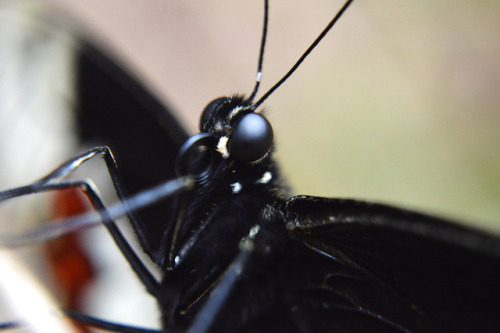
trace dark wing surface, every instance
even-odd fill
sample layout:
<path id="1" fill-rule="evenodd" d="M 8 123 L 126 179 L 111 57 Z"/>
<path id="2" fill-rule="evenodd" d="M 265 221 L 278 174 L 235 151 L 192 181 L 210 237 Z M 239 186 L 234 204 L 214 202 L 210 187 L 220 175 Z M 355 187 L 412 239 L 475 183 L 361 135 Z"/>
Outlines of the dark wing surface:
<path id="1" fill-rule="evenodd" d="M 117 161 L 118 167 L 128 193 L 133 194 L 175 177 L 174 163 L 178 150 L 188 136 L 169 110 L 131 75 L 114 60 L 90 44 L 83 42 L 78 52 L 77 85 L 78 100 L 77 104 L 79 133 L 82 140 L 92 145 L 105 145 L 110 147 Z M 140 240 L 147 253 L 153 257 L 169 216 L 173 214 L 172 205 L 161 202 L 153 206 L 142 210 L 138 214 L 145 225 L 148 235 L 144 235 L 136 228 Z"/>
<path id="2" fill-rule="evenodd" d="M 498 332 L 500 328 L 500 239 L 493 236 L 436 218 L 383 205 L 351 200 L 298 196 L 290 199 L 286 206 L 286 220 L 290 236 L 323 257 L 338 264 L 337 269 L 322 271 L 327 265 L 314 258 L 320 264 L 303 267 L 312 274 L 318 274 L 324 278 L 313 288 L 309 286 L 302 296 L 296 295 L 292 297 L 296 312 L 296 320 L 305 327 L 315 327 L 320 320 L 328 320 L 341 331 L 353 328 L 366 331 L 387 331 L 391 330 L 412 332 L 431 331 L 470 332 Z"/>

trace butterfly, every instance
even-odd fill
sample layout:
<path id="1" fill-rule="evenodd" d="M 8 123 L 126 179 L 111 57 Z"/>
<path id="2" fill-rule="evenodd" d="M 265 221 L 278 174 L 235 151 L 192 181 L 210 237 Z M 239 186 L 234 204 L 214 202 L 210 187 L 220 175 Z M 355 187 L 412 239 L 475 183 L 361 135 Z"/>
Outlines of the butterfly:
<path id="1" fill-rule="evenodd" d="M 252 257 L 240 261 L 255 260 L 246 265 L 249 276 L 243 277 L 234 285 L 234 294 L 229 296 L 243 299 L 250 296 L 244 292 L 239 294 L 238 286 L 251 286 L 256 282 L 259 286 L 262 280 L 264 288 L 249 288 L 249 292 L 262 292 L 262 303 L 243 303 L 241 311 L 222 308 L 217 316 L 225 319 L 224 323 L 215 321 L 214 331 L 217 327 L 236 328 L 243 326 L 247 329 L 253 325 L 257 328 L 265 327 L 269 329 L 278 324 L 272 320 L 278 320 L 281 330 L 290 322 L 280 319 L 292 317 L 294 327 L 319 329 L 322 325 L 330 329 L 350 329 L 354 330 L 369 327 L 374 330 L 378 329 L 386 331 L 391 328 L 397 330 L 439 330 L 448 326 L 454 329 L 467 329 L 471 327 L 464 326 L 468 317 L 460 306 L 453 310 L 454 318 L 463 316 L 464 322 L 452 324 L 449 317 L 436 293 L 437 289 L 444 291 L 443 287 L 449 287 L 452 292 L 458 286 L 446 274 L 446 266 L 436 265 L 436 256 L 441 255 L 450 261 L 448 265 L 453 266 L 458 263 L 449 258 L 451 253 L 460 257 L 459 268 L 462 264 L 470 270 L 473 264 L 479 266 L 472 269 L 476 272 L 486 269 L 485 273 L 474 278 L 492 278 L 499 268 L 495 259 L 496 240 L 480 233 L 448 225 L 444 222 L 420 215 L 397 210 L 389 207 L 346 200 L 334 200 L 299 197 L 287 202 L 286 209 L 281 207 L 280 196 L 275 196 L 270 207 L 260 211 L 264 215 L 269 215 L 265 219 L 278 219 L 283 212 L 286 218 L 289 237 L 299 239 L 302 243 L 294 254 L 290 254 L 288 244 L 284 248 L 284 253 L 280 253 L 281 241 L 272 238 L 280 234 L 279 230 L 260 229 L 265 225 L 258 224 L 246 227 L 247 237 L 256 244 L 242 246 L 241 253 L 249 255 L 253 253 L 257 255 L 258 260 Z M 186 312 L 181 315 L 174 310 L 165 321 L 165 328 L 174 323 L 180 327 L 187 327 L 197 311 L 203 312 L 217 307 L 199 305 L 204 298 L 191 303 Z M 425 292 L 413 285 L 416 276 L 393 275 L 393 267 L 406 267 L 413 255 L 417 260 L 412 261 L 414 273 L 423 274 L 428 271 L 433 271 L 432 275 L 425 285 Z M 96 125 L 100 122 L 91 120 L 89 126 L 81 125 L 91 133 L 82 133 L 82 137 L 96 135 L 91 131 L 112 136 L 111 140 L 116 140 L 119 147 L 127 137 L 128 131 L 121 138 L 117 132 L 99 131 Z M 184 294 L 186 281 L 175 276 L 180 270 L 174 270 L 170 278 L 174 283 L 167 288 L 174 288 L 171 295 L 189 298 L 189 290 Z M 125 179 L 135 179 L 127 176 L 127 167 L 133 168 L 134 162 L 145 159 L 142 157 L 120 162 L 122 154 L 110 140 L 109 144 L 116 153 L 119 165 L 124 165 L 121 171 Z M 259 178 L 254 178 L 253 183 L 265 186 L 278 174 L 270 165 L 270 169 L 260 170 Z M 287 275 L 273 274 L 273 265 L 290 256 L 298 261 L 281 265 Z M 216 221 L 210 214 L 215 214 L 218 220 L 224 220 L 222 204 L 218 202 L 212 210 L 204 211 L 209 216 L 208 221 Z M 230 189 L 229 194 L 238 194 L 249 185 L 236 181 L 224 187 L 226 191 Z M 171 267 L 192 268 L 182 256 L 169 258 Z M 334 230 L 338 223 L 352 224 L 360 223 L 358 235 L 356 225 L 352 228 L 346 227 L 346 244 L 342 244 L 344 236 L 341 231 Z M 494 280 L 484 284 L 474 280 L 460 280 L 469 282 L 474 291 L 465 293 L 470 296 L 482 286 L 495 286 Z M 275 300 L 277 292 L 280 288 L 293 290 L 289 300 Z M 222 106 L 238 99 L 239 107 L 243 102 L 235 97 L 232 101 L 218 100 L 213 112 L 229 112 Z M 392 253 L 396 249 L 401 250 L 407 247 L 412 250 L 400 257 Z M 197 284 L 210 283 L 210 274 L 220 274 L 220 267 L 214 266 L 216 273 L 209 273 L 206 281 L 198 281 Z M 219 253 L 217 259 L 223 262 L 222 266 L 228 267 L 230 260 Z M 314 276 L 320 280 L 299 274 L 315 270 L 322 271 Z M 120 110 L 120 108 L 107 107 L 97 117 L 110 114 L 110 110 Z M 148 120 L 141 118 L 128 120 L 129 124 L 138 126 L 139 122 Z M 164 301 L 163 308 L 167 309 L 173 305 L 168 302 L 176 302 L 170 297 Z M 266 269 L 251 270 L 252 265 L 263 265 Z M 99 112 L 98 104 L 84 109 Z M 250 314 L 246 314 L 251 320 L 244 319 L 244 309 L 250 309 Z M 484 325 L 485 329 L 491 327 L 489 322 L 485 321 L 476 325 Z M 383 241 L 393 246 L 386 248 L 376 241 Z M 187 210 L 185 214 L 196 214 L 195 207 Z M 113 71 L 113 65 L 107 63 L 103 68 Z M 82 112 L 84 119 L 91 119 L 90 113 Z M 142 186 L 154 185 L 142 181 L 136 181 Z M 284 304 L 295 304 L 284 312 Z M 150 234 L 159 234 L 161 230 L 152 229 Z M 135 193 L 133 184 L 127 183 L 128 188 Z M 84 102 L 92 103 L 93 98 L 83 98 Z M 165 217 L 172 213 L 171 209 L 162 213 Z M 342 319 L 332 315 L 332 313 L 342 313 Z M 239 167 L 231 170 L 237 174 L 241 173 Z M 217 127 L 217 122 L 207 127 L 214 131 L 213 127 Z M 268 246 L 273 249 L 270 256 L 266 251 Z M 295 283 L 304 283 L 302 291 Z M 111 77 L 115 78 L 121 72 L 117 70 Z M 420 309 L 422 303 L 430 314 Z M 422 297 L 426 293 L 432 294 L 432 298 Z M 233 304 L 234 299 L 229 298 L 226 304 Z M 129 143 L 142 147 L 147 146 L 134 142 Z M 412 288 L 404 288 L 409 280 Z M 479 256 L 466 259 L 471 253 Z M 166 123 L 172 126 L 174 120 L 170 119 Z M 433 260 L 421 262 L 422 257 Z M 382 256 L 385 248 L 388 252 L 386 256 Z M 273 286 L 272 290 L 265 290 L 269 285 Z M 215 188 L 207 187 L 209 191 L 214 190 L 218 194 Z M 195 243 L 204 249 L 199 242 L 197 238 Z M 160 168 L 162 164 L 150 163 Z M 414 303 L 406 298 L 419 300 Z M 442 318 L 433 317 L 437 312 Z M 204 197 L 201 192 L 195 198 Z M 385 226 L 389 234 L 382 232 Z M 446 283 L 434 280 L 446 279 Z M 391 223 L 402 220 L 399 225 Z M 154 258 L 158 263 L 164 259 Z M 251 311 L 252 306 L 260 309 Z M 92 80 L 92 82 L 104 82 L 101 80 Z M 170 128 L 169 135 L 176 128 Z M 404 269 L 404 273 L 408 274 L 410 270 Z M 272 300 L 271 305 L 267 304 L 268 299 Z M 99 52 L 89 48 L 89 52 Z M 125 106 L 129 101 L 121 101 Z M 234 154 L 229 147 L 229 155 Z M 224 244 L 221 240 L 214 244 Z M 338 248 L 330 248 L 333 243 Z M 357 259 L 352 260 L 348 253 Z M 126 78 L 118 82 L 127 82 Z M 270 198 L 266 198 L 266 202 L 270 203 Z M 291 240 L 285 237 L 285 243 Z M 211 169 L 210 176 L 215 176 Z M 245 219 L 242 215 L 237 220 Z M 196 218 L 199 223 L 203 218 Z M 493 262 L 488 262 L 491 255 Z M 231 111 L 237 109 L 232 105 Z M 217 285 L 228 285 L 221 282 Z M 417 248 L 423 252 L 418 254 Z M 479 293 L 482 297 L 487 293 Z M 243 188 L 238 189 L 237 183 Z M 243 179 L 249 176 L 245 173 Z M 261 247 L 254 247 L 258 243 Z M 303 244 L 307 248 L 300 248 Z M 236 259 L 235 263 L 242 263 Z M 89 73 L 94 71 L 81 71 Z M 149 245 L 154 248 L 155 244 Z"/>

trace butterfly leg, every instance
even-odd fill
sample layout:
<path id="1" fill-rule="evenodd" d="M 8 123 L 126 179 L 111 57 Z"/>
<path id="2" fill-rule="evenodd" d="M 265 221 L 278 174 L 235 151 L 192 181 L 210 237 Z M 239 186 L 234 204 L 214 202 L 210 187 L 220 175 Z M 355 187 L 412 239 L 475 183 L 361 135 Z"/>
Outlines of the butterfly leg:
<path id="1" fill-rule="evenodd" d="M 211 327 L 217 315 L 224 305 L 240 276 L 247 261 L 254 249 L 254 244 L 252 240 L 248 239 L 244 239 L 241 243 L 240 247 L 241 249 L 238 255 L 227 269 L 218 285 L 212 292 L 209 298 L 195 318 L 194 321 L 187 331 L 189 333 L 196 333 L 207 332 Z"/>
<path id="2" fill-rule="evenodd" d="M 31 194 L 64 189 L 79 188 L 86 196 L 94 208 L 99 214 L 105 226 L 110 233 L 119 248 L 134 271 L 150 293 L 154 294 L 159 284 L 149 270 L 147 269 L 119 230 L 106 209 L 99 195 L 90 181 L 60 180 L 73 172 L 82 164 L 96 156 L 102 155 L 106 163 L 117 194 L 121 201 L 125 200 L 125 195 L 121 185 L 121 180 L 112 154 L 108 147 L 96 147 L 66 162 L 41 179 L 29 185 L 1 192 L 0 195 L 0 201 Z M 132 220 L 136 219 L 131 213 L 127 211 L 127 217 Z M 36 234 L 35 232 L 34 238 L 44 238 L 44 235 Z"/>

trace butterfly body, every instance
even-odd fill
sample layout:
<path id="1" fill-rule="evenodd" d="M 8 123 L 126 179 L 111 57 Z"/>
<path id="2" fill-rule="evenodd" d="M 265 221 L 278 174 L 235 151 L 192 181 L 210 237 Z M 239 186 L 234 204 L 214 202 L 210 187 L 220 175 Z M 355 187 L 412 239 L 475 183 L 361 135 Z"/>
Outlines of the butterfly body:
<path id="1" fill-rule="evenodd" d="M 271 237 L 272 242 L 265 246 L 275 261 L 275 250 L 282 251 L 287 242 L 283 211 L 286 189 L 279 176 L 277 165 L 273 160 L 271 152 L 266 152 L 258 161 L 251 163 L 241 162 L 227 156 L 227 152 L 220 153 L 222 144 L 242 117 L 252 113 L 242 97 L 235 96 L 230 98 L 225 98 L 222 107 L 217 108 L 201 125 L 203 131 L 214 136 L 213 145 L 206 148 L 213 150 L 209 171 L 199 178 L 197 188 L 185 198 L 187 204 L 185 214 L 177 229 L 175 223 L 168 223 L 169 227 L 159 242 L 162 245 L 158 256 L 163 262 L 156 262 L 161 265 L 165 273 L 160 289 L 158 298 L 163 314 L 165 327 L 192 318 L 200 308 L 210 293 L 239 252 L 241 239 L 248 238 L 257 240 L 263 234 Z M 273 262 L 269 258 L 261 263 L 265 268 L 258 273 L 272 280 L 278 278 L 271 272 L 266 273 L 266 261 Z M 258 305 L 259 314 L 266 313 Z M 247 288 L 253 294 L 257 288 Z M 267 297 L 261 297 L 263 302 Z M 240 114 L 235 114 L 234 109 Z"/>
<path id="2" fill-rule="evenodd" d="M 77 60 L 78 134 L 82 143 L 109 146 L 114 156 L 125 187 L 131 195 L 178 176 L 191 178 L 195 186 L 150 207 L 134 211 L 140 218 L 130 220 L 142 249 L 161 272 L 159 281 L 152 278 L 126 246 L 119 245 L 130 265 L 159 305 L 162 328 L 167 331 L 259 332 L 263 331 L 304 332 L 332 331 L 337 332 L 442 332 L 499 331 L 500 322 L 495 312 L 500 299 L 498 277 L 500 273 L 500 242 L 498 238 L 433 217 L 378 204 L 354 200 L 299 196 L 291 197 L 274 158 L 271 124 L 263 120 L 250 101 L 240 96 L 219 98 L 210 103 L 201 116 L 200 133 L 190 138 L 171 114 L 170 110 L 162 105 L 130 75 L 110 58 L 88 43 L 80 41 Z M 124 241 L 111 218 L 104 216 L 102 220 L 117 244 Z M 245 123 L 242 119 L 254 119 L 259 129 L 254 132 L 239 126 Z M 29 190 L 35 193 L 49 190 L 43 181 L 33 183 Z M 12 197 L 12 191 L 0 192 L 1 198 Z M 107 165 L 114 181 L 118 178 Z"/>
<path id="3" fill-rule="evenodd" d="M 202 114 L 201 129 L 213 137 L 206 149 L 212 150 L 211 160 L 195 159 L 193 163 L 208 164 L 207 170 L 199 176 L 196 189 L 186 197 L 187 208 L 179 227 L 172 220 L 160 241 L 160 264 L 165 273 L 156 297 L 160 305 L 164 329 L 188 328 L 208 303 L 211 293 L 222 285 L 223 277 L 241 250 L 241 240 L 252 240 L 253 248 L 229 294 L 217 314 L 211 327 L 215 331 L 287 331 L 310 332 L 319 330 L 354 331 L 367 329 L 383 332 L 410 331 L 414 332 L 467 331 L 479 327 L 486 331 L 497 325 L 493 306 L 499 295 L 488 289 L 495 288 L 500 248 L 496 238 L 428 216 L 382 205 L 353 200 L 296 196 L 288 199 L 288 191 L 280 177 L 271 146 L 257 162 L 240 162 L 226 151 L 242 118 L 253 112 L 241 97 L 217 99 L 215 112 L 208 106 Z M 480 312 L 482 320 L 479 324 L 474 319 Z"/>

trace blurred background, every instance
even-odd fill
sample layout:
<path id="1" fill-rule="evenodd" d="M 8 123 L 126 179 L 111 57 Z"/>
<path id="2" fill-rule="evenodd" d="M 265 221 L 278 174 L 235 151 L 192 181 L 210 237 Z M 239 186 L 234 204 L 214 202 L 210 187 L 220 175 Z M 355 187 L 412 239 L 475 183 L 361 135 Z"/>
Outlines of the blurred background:
<path id="1" fill-rule="evenodd" d="M 354 197 L 397 204 L 454 218 L 466 222 L 476 222 L 487 228 L 500 230 L 500 4 L 496 1 L 458 2 L 450 0 L 430 1 L 364 1 L 355 2 L 333 30 L 289 81 L 265 103 L 276 133 L 279 159 L 295 193 L 328 196 Z M 215 97 L 237 92 L 249 93 L 253 86 L 261 30 L 262 6 L 260 2 L 195 1 L 171 2 L 156 0 L 138 2 L 119 0 L 78 2 L 66 0 L 50 0 L 51 4 L 63 9 L 78 19 L 89 35 L 101 41 L 126 61 L 161 98 L 174 108 L 189 130 L 196 131 L 200 110 Z M 261 94 L 281 78 L 337 11 L 343 1 L 321 1 L 290 4 L 286 1 L 272 1 L 268 42 L 266 50 Z"/>
<path id="2" fill-rule="evenodd" d="M 266 101 L 265 108 L 274 128 L 280 165 L 295 194 L 356 198 L 387 203 L 446 217 L 498 233 L 500 225 L 500 4 L 496 1 L 469 2 L 446 0 L 433 1 L 359 0 L 354 3 L 337 25 L 292 77 Z M 119 57 L 159 98 L 172 107 L 190 132 L 196 132 L 199 113 L 207 103 L 216 97 L 236 93 L 250 93 L 254 83 L 261 32 L 263 6 L 260 1 L 193 1 L 172 2 L 159 0 L 135 1 L 131 0 L 83 1 L 57 0 L 16 2 L 0 1 L 2 8 L 23 3 L 16 20 L 26 23 L 34 16 L 41 22 L 59 22 L 48 32 L 33 25 L 36 38 L 47 42 L 50 34 L 70 44 L 71 37 L 59 29 L 67 24 Z M 71 137 L 71 117 L 67 117 L 67 106 L 71 100 L 71 76 L 61 68 L 71 65 L 71 57 L 52 46 L 46 57 L 26 57 L 28 62 L 61 74 L 50 79 L 36 75 L 39 79 L 22 80 L 8 70 L 9 66 L 0 67 L 0 95 L 32 94 L 42 88 L 65 97 L 60 103 L 42 108 L 18 97 L 18 108 L 31 113 L 0 112 L 0 189 L 26 184 L 47 172 L 80 149 Z M 283 0 L 270 3 L 270 24 L 260 96 L 284 75 L 342 5 L 342 1 L 323 1 L 295 3 Z M 0 13 L 0 28 L 11 33 L 1 35 L 0 56 L 5 57 L 11 36 L 16 36 L 5 10 Z M 35 55 L 40 42 L 34 42 L 30 52 Z M 27 139 L 26 146 L 18 146 L 20 138 Z"/>

